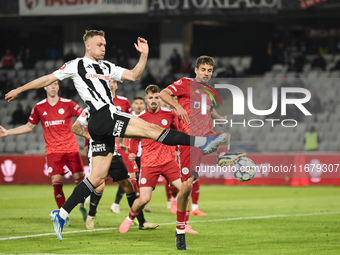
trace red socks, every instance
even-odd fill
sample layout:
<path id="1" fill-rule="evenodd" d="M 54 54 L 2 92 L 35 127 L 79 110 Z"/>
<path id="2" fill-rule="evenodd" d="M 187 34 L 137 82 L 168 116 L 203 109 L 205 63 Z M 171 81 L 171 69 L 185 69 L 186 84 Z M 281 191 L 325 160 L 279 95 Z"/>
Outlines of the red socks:
<path id="1" fill-rule="evenodd" d="M 63 187 L 63 182 L 57 181 L 53 181 L 52 183 L 54 191 L 54 195 L 58 208 L 61 208 L 62 206 L 65 202 L 65 198 L 62 187 Z"/>
<path id="2" fill-rule="evenodd" d="M 192 204 L 198 204 L 199 195 L 200 189 L 199 184 L 199 180 L 197 180 L 193 185 L 191 196 L 192 198 Z"/>
<path id="3" fill-rule="evenodd" d="M 179 230 L 185 230 L 185 224 L 186 212 L 183 212 L 177 211 L 177 215 L 176 228 Z"/>

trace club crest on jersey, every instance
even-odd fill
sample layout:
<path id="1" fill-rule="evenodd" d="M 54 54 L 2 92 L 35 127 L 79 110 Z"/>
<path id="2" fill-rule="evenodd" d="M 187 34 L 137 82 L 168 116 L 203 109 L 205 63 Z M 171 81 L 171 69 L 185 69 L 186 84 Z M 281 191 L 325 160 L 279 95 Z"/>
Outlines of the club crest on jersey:
<path id="1" fill-rule="evenodd" d="M 162 125 L 166 126 L 168 123 L 169 122 L 165 119 L 164 119 L 161 121 Z"/>
<path id="2" fill-rule="evenodd" d="M 182 172 L 185 176 L 186 175 L 189 173 L 189 169 L 187 167 L 183 167 L 185 168 L 182 168 Z"/>
<path id="3" fill-rule="evenodd" d="M 58 113 L 62 115 L 63 114 L 65 113 L 65 110 L 62 108 L 61 107 L 58 111 Z"/>
<path id="4" fill-rule="evenodd" d="M 199 109 L 200 107 L 200 102 L 195 101 L 194 104 L 194 108 Z"/>
<path id="5" fill-rule="evenodd" d="M 66 67 L 66 62 L 61 68 L 60 66 L 60 70 L 64 70 Z"/>

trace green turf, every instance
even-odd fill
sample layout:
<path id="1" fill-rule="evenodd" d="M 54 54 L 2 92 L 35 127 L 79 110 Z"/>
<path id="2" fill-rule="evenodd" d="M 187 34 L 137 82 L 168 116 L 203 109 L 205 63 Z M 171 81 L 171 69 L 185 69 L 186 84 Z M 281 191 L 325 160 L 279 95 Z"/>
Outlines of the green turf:
<path id="1" fill-rule="evenodd" d="M 158 186 L 149 205 L 152 209 L 152 213 L 145 213 L 147 220 L 162 224 L 156 231 L 142 231 L 132 227 L 127 234 L 120 234 L 117 229 L 128 213 L 128 207 L 125 195 L 121 203 L 121 214 L 113 214 L 109 208 L 114 199 L 117 186 L 109 185 L 106 189 L 98 209 L 95 227 L 98 231 L 86 231 L 78 207 L 70 214 L 71 226 L 64 228 L 63 236 L 64 240 L 60 243 L 53 234 L 53 227 L 48 215 L 56 207 L 51 186 L 1 186 L 0 188 L 0 254 L 48 254 L 175 254 L 179 253 L 196 254 L 339 254 L 340 248 L 340 205 L 339 201 L 340 191 L 339 187 L 275 187 L 201 186 L 200 209 L 209 215 L 206 217 L 190 216 L 192 228 L 200 233 L 196 235 L 187 235 L 188 251 L 176 251 L 174 232 L 176 217 L 167 210 L 164 186 Z M 64 189 L 67 196 L 72 192 L 74 185 L 66 185 Z M 13 237 L 22 237 L 18 239 L 7 239 Z M 77 233 L 67 233 L 73 231 Z"/>

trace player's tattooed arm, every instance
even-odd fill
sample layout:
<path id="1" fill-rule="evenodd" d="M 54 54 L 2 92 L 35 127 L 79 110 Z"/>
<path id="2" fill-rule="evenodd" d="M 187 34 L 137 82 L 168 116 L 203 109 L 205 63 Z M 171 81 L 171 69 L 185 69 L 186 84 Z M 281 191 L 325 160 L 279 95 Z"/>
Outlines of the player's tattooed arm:
<path id="1" fill-rule="evenodd" d="M 85 131 L 85 130 L 79 121 L 76 121 L 73 125 L 71 131 L 72 129 L 72 132 L 79 136 L 84 137 L 88 139 L 91 139 L 91 137 L 89 133 Z"/>

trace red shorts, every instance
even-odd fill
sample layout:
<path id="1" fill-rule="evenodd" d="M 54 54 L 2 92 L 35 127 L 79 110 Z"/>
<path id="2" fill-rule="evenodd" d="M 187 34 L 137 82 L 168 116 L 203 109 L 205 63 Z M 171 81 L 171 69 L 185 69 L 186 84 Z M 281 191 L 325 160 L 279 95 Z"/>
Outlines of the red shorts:
<path id="1" fill-rule="evenodd" d="M 201 150 L 200 149 L 196 147 L 184 146 L 180 146 L 179 151 L 179 159 L 180 165 L 181 181 L 183 182 L 189 178 L 191 171 L 195 171 L 197 165 L 199 168 L 203 154 Z"/>
<path id="2" fill-rule="evenodd" d="M 130 160 L 129 162 L 128 155 L 119 148 L 117 148 L 117 151 L 121 156 L 127 168 L 129 173 L 139 172 L 138 166 L 137 165 L 135 161 L 131 162 Z"/>
<path id="3" fill-rule="evenodd" d="M 80 155 L 79 152 L 72 152 L 70 153 L 53 153 L 46 155 L 46 159 L 48 167 L 48 172 L 50 176 L 58 174 L 65 175 L 67 170 L 64 169 L 65 164 L 68 168 L 72 173 L 72 174 L 80 172 L 84 172 L 84 169 L 82 160 Z"/>
<path id="4" fill-rule="evenodd" d="M 181 181 L 183 182 L 189 178 L 191 172 L 193 171 L 197 171 L 199 168 L 202 158 L 203 154 L 201 150 L 200 149 L 196 147 L 184 146 L 180 146 L 179 149 L 179 161 L 181 177 Z M 210 137 L 219 135 L 224 132 L 220 132 L 216 133 L 212 131 L 212 132 L 207 133 L 206 136 L 210 136 Z"/>
<path id="5" fill-rule="evenodd" d="M 166 164 L 161 166 L 151 167 L 142 167 L 140 172 L 139 181 L 139 187 L 151 187 L 155 188 L 157 184 L 159 176 L 162 175 L 166 178 L 169 183 L 181 178 L 180 177 L 179 166 L 176 162 L 175 160 L 171 160 L 170 162 Z"/>

